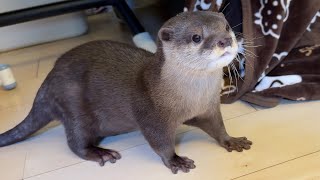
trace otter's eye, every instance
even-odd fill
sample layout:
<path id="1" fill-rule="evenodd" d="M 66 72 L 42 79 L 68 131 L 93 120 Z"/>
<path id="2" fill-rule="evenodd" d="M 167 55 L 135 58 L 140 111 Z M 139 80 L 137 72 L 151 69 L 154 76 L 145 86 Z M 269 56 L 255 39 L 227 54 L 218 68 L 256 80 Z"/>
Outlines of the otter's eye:
<path id="1" fill-rule="evenodd" d="M 227 23 L 226 27 L 226 31 L 228 31 L 229 33 L 230 27 Z"/>
<path id="2" fill-rule="evenodd" d="M 202 39 L 201 40 L 201 36 L 196 34 L 197 35 L 193 35 L 192 38 L 192 40 L 196 43 L 200 43 Z"/>

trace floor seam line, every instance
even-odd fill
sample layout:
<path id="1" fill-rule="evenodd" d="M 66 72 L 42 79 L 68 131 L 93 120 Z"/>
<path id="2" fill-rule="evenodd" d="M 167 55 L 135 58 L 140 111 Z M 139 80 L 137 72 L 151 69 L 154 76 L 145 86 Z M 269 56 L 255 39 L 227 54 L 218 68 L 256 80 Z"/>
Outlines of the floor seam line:
<path id="1" fill-rule="evenodd" d="M 226 121 L 233 120 L 233 119 L 244 116 L 258 112 L 259 111 L 254 111 L 250 112 L 237 116 L 223 120 Z"/>
<path id="2" fill-rule="evenodd" d="M 38 78 L 39 74 L 40 62 L 39 58 L 37 61 L 37 67 L 36 74 L 36 78 Z"/>
<path id="3" fill-rule="evenodd" d="M 273 167 L 279 166 L 288 162 L 290 162 L 301 158 L 306 157 L 313 154 L 320 153 L 320 150 L 318 150 L 307 154 L 296 157 L 282 162 L 274 164 L 275 165 L 268 166 L 264 168 L 248 173 L 237 177 L 230 179 L 233 180 L 238 179 L 249 175 L 254 174 L 261 171 L 272 168 Z"/>
<path id="4" fill-rule="evenodd" d="M 27 157 L 28 153 L 28 151 L 25 153 L 24 164 L 23 170 L 22 177 L 21 176 L 22 180 L 24 179 L 25 172 L 26 164 Z"/>

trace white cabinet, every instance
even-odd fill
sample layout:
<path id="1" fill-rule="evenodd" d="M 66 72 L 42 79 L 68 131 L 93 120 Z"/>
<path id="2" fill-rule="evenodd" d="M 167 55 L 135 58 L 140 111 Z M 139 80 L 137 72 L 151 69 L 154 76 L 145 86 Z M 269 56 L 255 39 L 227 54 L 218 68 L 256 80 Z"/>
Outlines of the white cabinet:
<path id="1" fill-rule="evenodd" d="M 4 27 L 0 27 L 0 52 L 6 51 L 33 45 L 43 43 L 76 36 L 83 34 L 87 31 L 88 28 L 85 15 L 80 12 L 78 13 L 74 13 L 57 16 L 23 23 Z M 55 2 L 64 1 L 62 0 L 0 0 L 0 13 L 31 7 L 36 6 L 47 4 Z"/>

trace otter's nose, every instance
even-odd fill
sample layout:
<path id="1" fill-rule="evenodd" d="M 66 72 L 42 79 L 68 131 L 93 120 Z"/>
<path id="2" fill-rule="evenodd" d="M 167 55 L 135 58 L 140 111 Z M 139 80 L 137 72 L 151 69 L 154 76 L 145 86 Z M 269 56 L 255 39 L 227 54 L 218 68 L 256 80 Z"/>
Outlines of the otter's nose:
<path id="1" fill-rule="evenodd" d="M 217 46 L 221 48 L 225 48 L 226 47 L 231 46 L 232 42 L 232 38 L 222 38 L 217 41 Z"/>

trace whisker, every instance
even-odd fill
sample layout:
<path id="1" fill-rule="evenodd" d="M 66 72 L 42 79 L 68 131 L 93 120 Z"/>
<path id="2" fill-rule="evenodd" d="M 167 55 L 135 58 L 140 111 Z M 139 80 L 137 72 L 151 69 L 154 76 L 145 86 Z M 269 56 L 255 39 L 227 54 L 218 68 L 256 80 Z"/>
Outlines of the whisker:
<path id="1" fill-rule="evenodd" d="M 263 45 L 251 45 L 253 46 L 249 45 L 244 45 L 243 43 L 243 47 L 261 47 Z"/>
<path id="2" fill-rule="evenodd" d="M 231 73 L 229 65 L 228 67 L 229 76 L 230 82 L 230 86 L 233 82 L 233 79 Z"/>
<path id="3" fill-rule="evenodd" d="M 232 81 L 232 76 L 230 76 L 231 72 L 230 74 L 230 68 L 231 67 L 227 66 L 228 67 L 228 71 L 229 77 L 228 75 L 229 81 L 229 91 L 231 90 L 230 89 Z M 229 94 L 227 96 L 229 97 L 230 92 L 227 93 Z"/>
<path id="4" fill-rule="evenodd" d="M 236 57 L 239 63 L 240 63 L 241 59 L 238 53 L 236 56 Z"/>
<path id="5" fill-rule="evenodd" d="M 242 38 L 243 40 L 242 44 L 243 43 L 245 44 L 248 43 L 254 43 L 254 41 L 252 40 L 250 40 Z"/>
<path id="6" fill-rule="evenodd" d="M 248 35 L 243 34 L 245 33 L 237 32 L 233 32 L 236 34 L 243 35 L 244 37 L 248 37 Z M 257 37 L 250 38 L 248 39 L 252 39 L 261 38 L 265 36 L 255 36 Z"/>
<path id="7" fill-rule="evenodd" d="M 243 56 L 245 59 L 244 63 L 245 65 L 249 65 L 252 69 L 254 69 L 252 64 L 250 64 L 250 63 L 247 59 L 246 55 L 243 55 Z"/>
<path id="8" fill-rule="evenodd" d="M 245 52 L 250 54 L 254 56 L 255 57 L 259 57 L 251 51 L 245 48 L 244 49 Z"/>
<path id="9" fill-rule="evenodd" d="M 255 43 L 253 42 L 242 42 L 242 45 L 255 45 Z"/>
<path id="10" fill-rule="evenodd" d="M 228 17 L 228 16 L 232 11 L 232 9 L 230 9 L 230 11 L 224 16 L 227 17 Z"/>
<path id="11" fill-rule="evenodd" d="M 239 79 L 240 77 L 240 75 L 238 70 L 235 64 L 233 64 L 234 69 L 236 72 L 238 76 Z"/>
<path id="12" fill-rule="evenodd" d="M 232 29 L 242 24 L 242 22 L 232 27 Z"/>
<path id="13" fill-rule="evenodd" d="M 250 54 L 247 54 L 249 53 L 242 51 L 244 52 L 238 52 L 238 53 L 243 55 L 247 55 L 251 57 L 254 57 Z"/>
<path id="14" fill-rule="evenodd" d="M 224 76 L 227 76 L 227 74 L 223 71 Z"/>
<path id="15" fill-rule="evenodd" d="M 223 11 L 219 11 L 223 13 L 226 8 L 230 5 L 230 1 L 222 10 Z"/>
<path id="16" fill-rule="evenodd" d="M 241 70 L 245 71 L 246 58 L 244 56 L 243 59 L 243 63 L 241 62 L 241 58 L 239 54 L 238 53 L 237 57 L 239 64 L 240 71 Z M 243 81 L 242 77 L 241 78 Z"/>
<path id="17" fill-rule="evenodd" d="M 243 78 L 241 76 L 237 68 L 235 67 L 235 70 L 237 74 L 239 79 L 240 78 L 243 81 L 244 81 Z M 235 66 L 235 65 L 234 65 Z"/>
<path id="18" fill-rule="evenodd" d="M 235 67 L 234 63 L 231 63 L 230 65 L 232 69 L 233 73 L 235 71 Z M 235 80 L 237 80 L 237 74 L 234 74 Z"/>
<path id="19" fill-rule="evenodd" d="M 238 92 L 237 79 L 237 74 L 236 76 L 235 71 L 236 67 L 235 69 L 234 64 L 232 64 L 233 70 L 234 75 L 235 73 L 235 79 L 236 91 Z"/>
<path id="20" fill-rule="evenodd" d="M 254 37 L 250 38 L 247 36 L 241 33 L 233 32 L 236 33 L 234 34 L 243 38 L 245 42 L 253 42 L 255 40 L 263 38 L 265 36 Z"/>
<path id="21" fill-rule="evenodd" d="M 239 54 L 241 54 L 248 57 L 255 58 L 255 56 L 246 52 L 242 53 Z"/>

